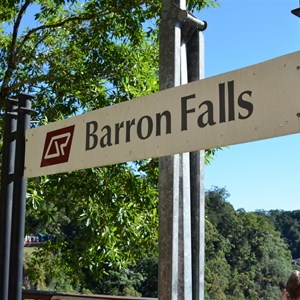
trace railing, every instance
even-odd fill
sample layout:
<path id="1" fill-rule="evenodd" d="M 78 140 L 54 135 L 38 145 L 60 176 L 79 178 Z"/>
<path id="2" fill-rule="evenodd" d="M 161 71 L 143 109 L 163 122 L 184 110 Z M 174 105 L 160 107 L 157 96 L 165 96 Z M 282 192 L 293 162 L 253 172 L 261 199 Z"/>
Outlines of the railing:
<path id="1" fill-rule="evenodd" d="M 23 290 L 22 295 L 22 299 L 25 300 L 157 300 L 157 298 L 146 298 L 118 296 L 100 295 L 87 295 L 63 293 L 51 292 L 37 291 Z"/>

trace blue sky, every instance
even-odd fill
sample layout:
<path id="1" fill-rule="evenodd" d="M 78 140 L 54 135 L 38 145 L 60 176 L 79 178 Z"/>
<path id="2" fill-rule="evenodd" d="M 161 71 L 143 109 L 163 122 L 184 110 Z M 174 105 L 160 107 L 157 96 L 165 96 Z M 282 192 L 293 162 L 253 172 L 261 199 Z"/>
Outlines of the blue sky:
<path id="1" fill-rule="evenodd" d="M 289 0 L 220 0 L 221 7 L 202 10 L 199 17 L 208 22 L 208 29 L 204 32 L 205 40 L 205 76 L 208 77 L 251 65 L 283 55 L 300 50 L 300 19 L 290 13 L 292 9 L 299 7 L 299 1 Z M 211 186 L 225 187 L 231 196 L 227 199 L 236 209 L 243 208 L 247 211 L 278 209 L 287 210 L 300 209 L 298 183 L 300 187 L 300 134 L 232 146 L 219 151 L 211 165 L 205 168 L 205 185 L 208 190 Z"/>
<path id="2" fill-rule="evenodd" d="M 292 9 L 299 7 L 299 0 L 219 0 L 220 7 L 202 10 L 198 17 L 208 22 L 208 29 L 204 32 L 205 40 L 205 76 L 208 77 L 251 65 L 283 55 L 300 50 L 300 19 L 290 13 Z M 211 165 L 205 168 L 205 185 L 208 190 L 211 186 L 225 187 L 230 194 L 228 200 L 236 209 L 243 208 L 247 211 L 276 209 L 291 210 L 300 209 L 300 203 L 298 194 L 298 183 L 300 187 L 300 134 L 244 144 L 232 146 L 219 151 Z"/>

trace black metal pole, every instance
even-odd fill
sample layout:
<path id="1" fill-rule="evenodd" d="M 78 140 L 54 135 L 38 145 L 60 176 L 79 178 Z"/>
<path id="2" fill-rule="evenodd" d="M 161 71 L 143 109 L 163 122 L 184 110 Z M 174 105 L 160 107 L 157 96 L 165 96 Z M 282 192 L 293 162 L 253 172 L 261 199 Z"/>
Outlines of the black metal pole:
<path id="1" fill-rule="evenodd" d="M 9 99 L 6 103 L 6 109 L 4 121 L 3 132 L 2 164 L 1 177 L 0 209 L 0 299 L 4 300 L 8 300 L 8 290 L 9 268 L 10 246 L 11 222 L 13 195 L 13 176 L 14 168 L 15 146 L 15 139 L 14 135 L 16 130 L 17 118 L 17 113 L 13 111 L 17 108 L 17 100 Z"/>
<path id="2" fill-rule="evenodd" d="M 9 300 L 22 300 L 23 264 L 24 236 L 25 226 L 26 189 L 27 187 L 27 181 L 24 176 L 25 142 L 25 132 L 30 126 L 30 122 L 31 102 L 32 96 L 24 94 L 17 95 L 19 100 L 18 111 L 17 132 L 16 141 L 16 149 L 15 164 L 14 181 L 13 198 L 12 217 L 11 240 L 10 265 L 9 284 Z"/>

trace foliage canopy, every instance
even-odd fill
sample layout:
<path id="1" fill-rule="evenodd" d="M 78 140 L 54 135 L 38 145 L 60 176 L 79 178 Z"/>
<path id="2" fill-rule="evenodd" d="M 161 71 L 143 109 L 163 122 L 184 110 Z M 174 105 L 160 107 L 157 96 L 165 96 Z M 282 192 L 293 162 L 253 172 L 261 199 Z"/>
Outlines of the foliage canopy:
<path id="1" fill-rule="evenodd" d="M 158 88 L 158 29 L 161 1 L 153 0 L 89 0 L 85 1 L 43 0 L 1 1 L 0 8 L 0 107 L 4 111 L 6 99 L 24 92 L 35 96 L 32 107 L 36 112 L 32 117 L 36 124 L 43 125 L 81 113 L 110 105 L 155 92 Z M 150 160 L 76 172 L 32 179 L 28 182 L 27 213 L 26 229 L 28 233 L 39 232 L 56 234 L 57 241 L 38 251 L 34 263 L 38 266 L 40 261 L 47 265 L 47 259 L 53 255 L 52 266 L 56 265 L 61 267 L 70 279 L 66 284 L 91 281 L 98 282 L 113 269 L 123 268 L 138 261 L 138 257 L 155 255 L 157 247 L 157 160 Z M 188 2 L 191 10 L 215 4 L 215 0 L 192 1 Z M 78 291 L 86 287 L 78 285 Z"/>

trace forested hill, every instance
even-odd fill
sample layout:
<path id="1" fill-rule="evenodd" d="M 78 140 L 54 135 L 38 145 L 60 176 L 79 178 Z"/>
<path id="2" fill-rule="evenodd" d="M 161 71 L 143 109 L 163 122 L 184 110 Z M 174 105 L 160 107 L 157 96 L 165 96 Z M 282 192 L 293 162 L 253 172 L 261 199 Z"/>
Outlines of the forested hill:
<path id="1" fill-rule="evenodd" d="M 272 210 L 268 211 L 264 210 L 258 210 L 253 213 L 266 217 L 274 227 L 276 231 L 280 232 L 281 236 L 287 243 L 288 247 L 292 254 L 292 258 L 296 260 L 300 258 L 300 210 L 289 211 L 279 210 Z M 206 207 L 209 218 L 213 221 L 220 212 L 222 216 L 222 211 L 216 210 L 211 207 L 213 203 L 216 204 L 214 201 L 219 202 L 219 206 L 223 207 L 227 207 L 227 210 L 232 212 L 235 210 L 230 203 L 225 200 L 229 197 L 229 193 L 224 189 L 215 187 L 207 192 L 208 201 Z M 216 194 L 219 194 L 219 198 L 212 200 L 211 197 Z M 242 213 L 246 212 L 242 209 L 238 209 L 237 213 Z"/>
<path id="2" fill-rule="evenodd" d="M 285 239 L 288 244 L 292 254 L 293 259 L 296 260 L 300 258 L 300 210 L 291 211 L 275 210 L 267 211 L 257 212 L 266 216 L 271 222 L 274 226 L 276 230 L 280 232 L 282 237 Z"/>
<path id="3" fill-rule="evenodd" d="M 246 212 L 242 209 L 236 211 L 227 200 L 229 193 L 223 188 L 214 187 L 206 193 L 206 266 L 205 270 L 206 294 L 206 299 L 279 299 L 280 289 L 280 284 L 285 281 L 290 271 L 296 267 L 291 265 L 292 259 L 299 258 L 300 245 L 299 241 L 300 233 L 299 229 L 300 211 L 268 211 Z"/>

